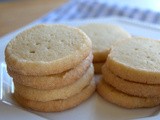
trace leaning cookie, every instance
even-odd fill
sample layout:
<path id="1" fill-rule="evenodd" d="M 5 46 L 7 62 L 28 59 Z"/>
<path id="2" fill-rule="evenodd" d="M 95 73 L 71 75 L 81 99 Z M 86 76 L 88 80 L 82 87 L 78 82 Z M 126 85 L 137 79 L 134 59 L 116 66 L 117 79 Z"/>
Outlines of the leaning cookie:
<path id="1" fill-rule="evenodd" d="M 126 94 L 117 90 L 104 82 L 104 80 L 103 80 L 99 82 L 97 86 L 97 92 L 106 100 L 119 106 L 121 106 L 127 108 L 141 108 L 152 107 L 156 106 L 160 104 L 160 98 L 153 98 L 137 97 L 129 95 Z"/>
<path id="2" fill-rule="evenodd" d="M 103 76 L 105 81 L 106 82 L 120 91 L 121 91 L 128 94 L 141 97 L 160 97 L 160 85 L 155 85 L 145 84 L 133 82 L 126 80 L 123 79 L 113 74 L 108 68 L 104 67 L 102 67 Z"/>
<path id="3" fill-rule="evenodd" d="M 120 40 L 128 38 L 132 37 L 131 36 L 130 34 L 119 26 L 110 24 L 94 23 L 95 24 L 91 23 L 93 24 L 88 24 L 80 26 L 79 28 L 83 30 L 90 38 L 92 42 L 93 48 L 93 53 L 94 57 L 93 61 L 96 62 L 104 62 L 106 60 L 107 56 L 109 53 L 110 48 L 113 43 Z"/>
<path id="4" fill-rule="evenodd" d="M 82 90 L 82 91 L 75 95 L 63 100 L 63 99 L 53 101 L 55 100 L 53 100 L 45 102 L 41 102 L 29 100 L 20 96 L 19 94 L 15 92 L 13 95 L 13 96 L 18 103 L 24 107 L 32 109 L 37 111 L 46 112 L 56 112 L 66 110 L 77 106 L 86 100 L 94 93 L 95 89 L 95 83 L 93 80 L 89 85 Z"/>
<path id="5" fill-rule="evenodd" d="M 8 69 L 8 71 L 9 75 L 13 77 L 14 82 L 16 82 L 22 85 L 27 86 L 38 89 L 42 89 L 46 90 L 51 89 L 55 89 L 63 87 L 69 85 L 73 83 L 77 80 L 81 78 L 86 72 L 89 67 L 90 67 L 93 57 L 92 53 L 90 53 L 90 55 L 77 66 L 74 68 L 70 70 L 66 71 L 62 73 L 56 74 L 45 76 L 32 76 L 22 75 L 15 73 L 15 72 Z"/>
<path id="6" fill-rule="evenodd" d="M 17 73 L 25 75 L 47 75 L 60 73 L 66 71 L 75 67 L 76 66 L 88 56 L 92 48 L 92 44 L 89 38 L 84 32 L 79 29 L 76 28 L 63 25 L 38 25 L 36 26 L 31 28 L 17 35 L 14 39 L 9 42 L 5 50 L 5 59 L 7 66 L 11 71 L 15 71 Z"/>
<path id="7" fill-rule="evenodd" d="M 88 85 L 93 78 L 94 72 L 92 64 L 91 66 L 87 71 L 82 77 L 72 84 L 61 88 L 56 89 L 48 90 L 35 89 L 30 87 L 21 85 L 15 82 L 14 81 L 15 88 L 15 92 L 19 94 L 21 96 L 25 98 L 30 100 L 46 102 L 46 101 L 62 99 L 67 99 L 67 98 L 72 96 L 78 93 Z"/>

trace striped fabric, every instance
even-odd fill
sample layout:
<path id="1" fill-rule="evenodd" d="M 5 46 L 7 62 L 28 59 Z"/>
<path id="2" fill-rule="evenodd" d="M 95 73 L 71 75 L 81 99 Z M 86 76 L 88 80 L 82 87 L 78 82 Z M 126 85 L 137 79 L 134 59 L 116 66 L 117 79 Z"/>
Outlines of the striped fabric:
<path id="1" fill-rule="evenodd" d="M 65 4 L 59 8 L 53 11 L 52 11 L 40 19 L 39 20 L 40 23 L 50 23 L 60 21 L 72 20 L 79 19 L 96 18 L 112 16 L 117 16 L 126 17 L 138 20 L 152 23 L 156 24 L 160 24 L 160 14 L 159 12 L 155 12 L 148 10 L 142 10 L 135 8 L 130 8 L 126 6 L 120 7 L 119 6 L 115 4 L 111 5 L 106 3 L 99 2 L 98 0 L 76 0 L 72 0 Z"/>

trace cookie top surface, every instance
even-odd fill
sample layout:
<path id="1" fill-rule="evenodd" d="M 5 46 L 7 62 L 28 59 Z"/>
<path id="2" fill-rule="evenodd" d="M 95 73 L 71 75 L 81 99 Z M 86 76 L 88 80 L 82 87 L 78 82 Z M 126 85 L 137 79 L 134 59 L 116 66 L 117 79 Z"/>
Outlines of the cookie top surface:
<path id="1" fill-rule="evenodd" d="M 145 38 L 135 37 L 130 39 L 119 42 L 112 47 L 109 56 L 108 54 L 107 64 L 110 70 L 115 74 L 127 80 L 139 82 L 152 84 L 157 83 L 159 84 L 160 82 L 160 42 L 155 40 Z"/>
<path id="2" fill-rule="evenodd" d="M 90 37 L 93 44 L 93 54 L 100 54 L 105 52 L 105 55 L 107 55 L 107 51 L 108 53 L 111 46 L 115 41 L 128 38 L 131 37 L 130 34 L 120 27 L 115 25 L 109 24 L 103 24 L 97 23 L 99 24 L 95 24 L 91 23 L 93 24 L 88 24 L 78 27 L 81 29 Z"/>
<path id="3" fill-rule="evenodd" d="M 125 65 L 126 67 L 130 67 L 136 69 L 150 71 L 160 72 L 160 42 L 153 40 L 143 38 L 139 38 L 137 37 L 135 38 L 131 38 L 131 39 L 120 43 L 111 49 L 111 53 L 110 51 L 109 57 L 115 61 L 116 61 L 121 64 Z"/>
<path id="4" fill-rule="evenodd" d="M 60 65 L 63 61 L 63 66 L 67 65 L 65 64 L 70 64 L 69 67 L 63 69 L 68 69 L 73 68 L 76 64 L 81 62 L 88 55 L 91 50 L 91 46 L 92 46 L 90 39 L 80 30 L 79 29 L 63 25 L 38 25 L 25 31 L 16 36 L 7 46 L 5 52 L 6 58 L 6 62 L 9 67 L 14 70 L 20 72 L 20 68 L 23 74 L 24 73 L 28 74 L 28 70 L 26 70 L 23 68 L 29 68 L 27 66 L 31 66 L 35 64 L 39 67 L 43 65 L 44 68 L 48 67 L 49 64 L 53 67 L 61 69 L 64 68 Z M 54 74 L 54 70 L 52 69 L 52 70 Z M 73 63 L 72 65 L 69 63 Z"/>

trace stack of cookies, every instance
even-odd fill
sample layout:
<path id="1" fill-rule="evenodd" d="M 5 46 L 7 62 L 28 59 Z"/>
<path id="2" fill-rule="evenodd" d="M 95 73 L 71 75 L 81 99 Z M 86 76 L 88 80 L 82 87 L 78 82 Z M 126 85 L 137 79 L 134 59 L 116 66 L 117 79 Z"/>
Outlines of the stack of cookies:
<path id="1" fill-rule="evenodd" d="M 7 46 L 5 52 L 5 58 L 9 75 L 13 77 L 13 81 L 15 86 L 15 91 L 13 95 L 16 101 L 21 105 L 28 108 L 39 111 L 48 112 L 60 111 L 68 109 L 78 105 L 90 97 L 94 93 L 95 89 L 95 84 L 93 80 L 92 80 L 94 73 L 92 62 L 93 57 L 92 52 L 92 44 L 90 40 L 84 32 L 76 28 L 71 27 L 62 25 L 38 25 L 25 31 L 16 36 Z"/>
<path id="2" fill-rule="evenodd" d="M 103 64 L 104 64 L 109 53 L 110 48 L 113 43 L 120 40 L 128 38 L 132 37 L 131 36 L 131 35 L 120 27 L 115 25 L 108 24 L 104 24 L 96 23 L 98 24 L 94 23 L 96 24 L 88 24 L 78 27 L 81 29 L 89 36 L 92 42 L 93 48 L 93 53 L 94 57 L 93 62 L 96 75 L 97 74 L 101 74 L 101 68 Z"/>
<path id="3" fill-rule="evenodd" d="M 144 38 L 135 37 L 117 43 L 112 47 L 110 53 L 106 62 L 102 68 L 102 72 L 104 79 L 105 80 L 100 81 L 97 87 L 98 93 L 107 100 L 120 106 L 122 106 L 128 108 L 152 107 L 160 104 L 160 42 L 158 41 L 153 40 Z"/>

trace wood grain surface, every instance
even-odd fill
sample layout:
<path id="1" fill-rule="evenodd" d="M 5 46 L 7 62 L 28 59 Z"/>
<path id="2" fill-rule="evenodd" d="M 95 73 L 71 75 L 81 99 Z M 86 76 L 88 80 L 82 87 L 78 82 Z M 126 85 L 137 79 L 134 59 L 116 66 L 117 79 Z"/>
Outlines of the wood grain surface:
<path id="1" fill-rule="evenodd" d="M 1 37 L 6 34 L 15 30 L 29 23 L 45 14 L 50 11 L 57 8 L 68 1 L 69 0 L 10 0 L 10 2 L 0 2 L 0 37 Z"/>

